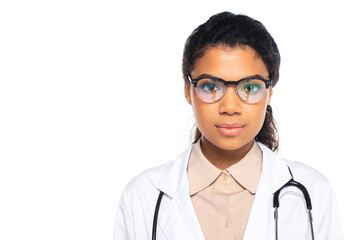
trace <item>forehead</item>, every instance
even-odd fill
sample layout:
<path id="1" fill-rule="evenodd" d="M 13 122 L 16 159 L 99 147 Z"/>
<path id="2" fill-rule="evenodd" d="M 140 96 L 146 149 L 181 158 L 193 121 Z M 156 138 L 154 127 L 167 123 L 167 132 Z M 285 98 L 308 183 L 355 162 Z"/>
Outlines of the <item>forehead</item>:
<path id="1" fill-rule="evenodd" d="M 196 60 L 193 70 L 191 74 L 193 78 L 205 73 L 209 74 L 225 79 L 229 81 L 233 81 L 249 76 L 258 74 L 264 77 L 264 78 L 268 78 L 269 76 L 266 66 L 262 60 L 258 55 L 255 50 L 248 46 L 232 48 L 230 47 L 219 46 L 217 47 L 213 47 L 206 49 L 202 57 Z"/>

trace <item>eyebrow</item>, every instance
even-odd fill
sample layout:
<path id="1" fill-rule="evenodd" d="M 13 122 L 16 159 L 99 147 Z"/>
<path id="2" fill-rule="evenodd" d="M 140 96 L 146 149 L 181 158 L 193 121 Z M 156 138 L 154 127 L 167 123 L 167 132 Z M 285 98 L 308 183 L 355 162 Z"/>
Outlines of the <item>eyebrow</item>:
<path id="1" fill-rule="evenodd" d="M 199 78 L 211 78 L 220 79 L 225 81 L 225 80 L 219 77 L 211 75 L 212 74 L 208 74 L 204 73 L 206 74 L 202 74 L 198 76 L 193 80 L 195 80 Z M 253 74 L 255 75 L 251 75 L 240 79 L 241 81 L 241 79 L 254 78 L 258 78 L 267 80 L 269 79 L 267 79 L 262 76 L 258 74 Z"/>

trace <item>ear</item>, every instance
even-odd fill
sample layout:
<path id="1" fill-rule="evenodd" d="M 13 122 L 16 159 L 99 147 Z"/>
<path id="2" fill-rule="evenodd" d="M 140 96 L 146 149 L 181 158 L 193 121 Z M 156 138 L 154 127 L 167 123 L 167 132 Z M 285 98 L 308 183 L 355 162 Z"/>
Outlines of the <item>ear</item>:
<path id="1" fill-rule="evenodd" d="M 268 103 L 267 103 L 269 106 L 270 102 L 272 96 L 273 90 L 271 85 L 269 88 L 269 92 Z"/>
<path id="2" fill-rule="evenodd" d="M 184 94 L 187 101 L 190 105 L 192 105 L 190 92 L 191 86 L 191 84 L 187 83 L 185 83 L 184 88 Z"/>

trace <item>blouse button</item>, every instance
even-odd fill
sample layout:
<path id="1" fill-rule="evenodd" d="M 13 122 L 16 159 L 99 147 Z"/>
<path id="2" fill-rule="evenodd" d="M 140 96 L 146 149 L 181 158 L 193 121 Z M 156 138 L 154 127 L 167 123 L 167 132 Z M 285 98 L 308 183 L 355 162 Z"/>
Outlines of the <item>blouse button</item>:
<path id="1" fill-rule="evenodd" d="M 228 179 L 228 178 L 227 174 L 223 173 L 222 172 L 223 180 L 223 181 L 227 181 Z"/>

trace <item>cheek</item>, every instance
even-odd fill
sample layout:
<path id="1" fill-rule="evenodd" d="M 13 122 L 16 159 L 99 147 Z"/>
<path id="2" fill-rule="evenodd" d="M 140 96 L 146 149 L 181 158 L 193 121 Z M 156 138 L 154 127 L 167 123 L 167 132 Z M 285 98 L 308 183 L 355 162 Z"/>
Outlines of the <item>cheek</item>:
<path id="1" fill-rule="evenodd" d="M 191 98 L 193 113 L 196 123 L 198 127 L 201 127 L 202 124 L 206 123 L 207 120 L 206 117 L 209 113 L 210 111 L 209 106 L 211 109 L 211 105 L 207 104 L 205 104 L 197 98 L 195 89 L 193 87 L 191 90 Z"/>
<path id="2" fill-rule="evenodd" d="M 265 118 L 267 106 L 270 99 L 269 93 L 267 93 L 263 99 L 259 102 L 253 105 L 245 105 L 244 108 L 244 114 L 246 114 L 250 121 L 255 124 L 256 122 L 256 125 L 260 125 L 260 129 L 262 126 Z"/>
<path id="3" fill-rule="evenodd" d="M 266 113 L 266 109 L 267 105 L 265 101 L 264 103 L 258 104 L 255 106 L 253 106 L 249 105 L 245 107 L 243 113 L 245 118 L 246 118 L 249 125 L 250 127 L 251 125 L 251 130 L 257 133 L 259 132 L 264 122 L 265 117 Z"/>
<path id="4" fill-rule="evenodd" d="M 244 108 L 244 114 L 245 114 L 248 116 L 246 117 L 250 123 L 256 123 L 262 125 L 263 122 L 265 117 L 266 111 L 266 106 L 258 106 L 260 107 L 250 109 L 247 111 L 246 112 Z"/>
<path id="5" fill-rule="evenodd" d="M 200 100 L 196 100 L 194 101 L 193 102 L 193 111 L 194 117 L 199 128 L 201 128 L 207 125 L 213 125 L 214 116 L 215 116 L 218 110 L 216 104 L 208 104 L 198 101 Z"/>
<path id="6" fill-rule="evenodd" d="M 218 108 L 217 104 L 210 104 L 202 102 L 202 101 L 193 95 L 191 97 L 192 101 L 192 105 L 193 113 L 197 127 L 203 135 L 207 135 L 209 133 L 214 134 L 212 133 L 216 130 L 215 126 L 218 115 Z M 196 94 L 195 92 L 192 93 Z"/>

